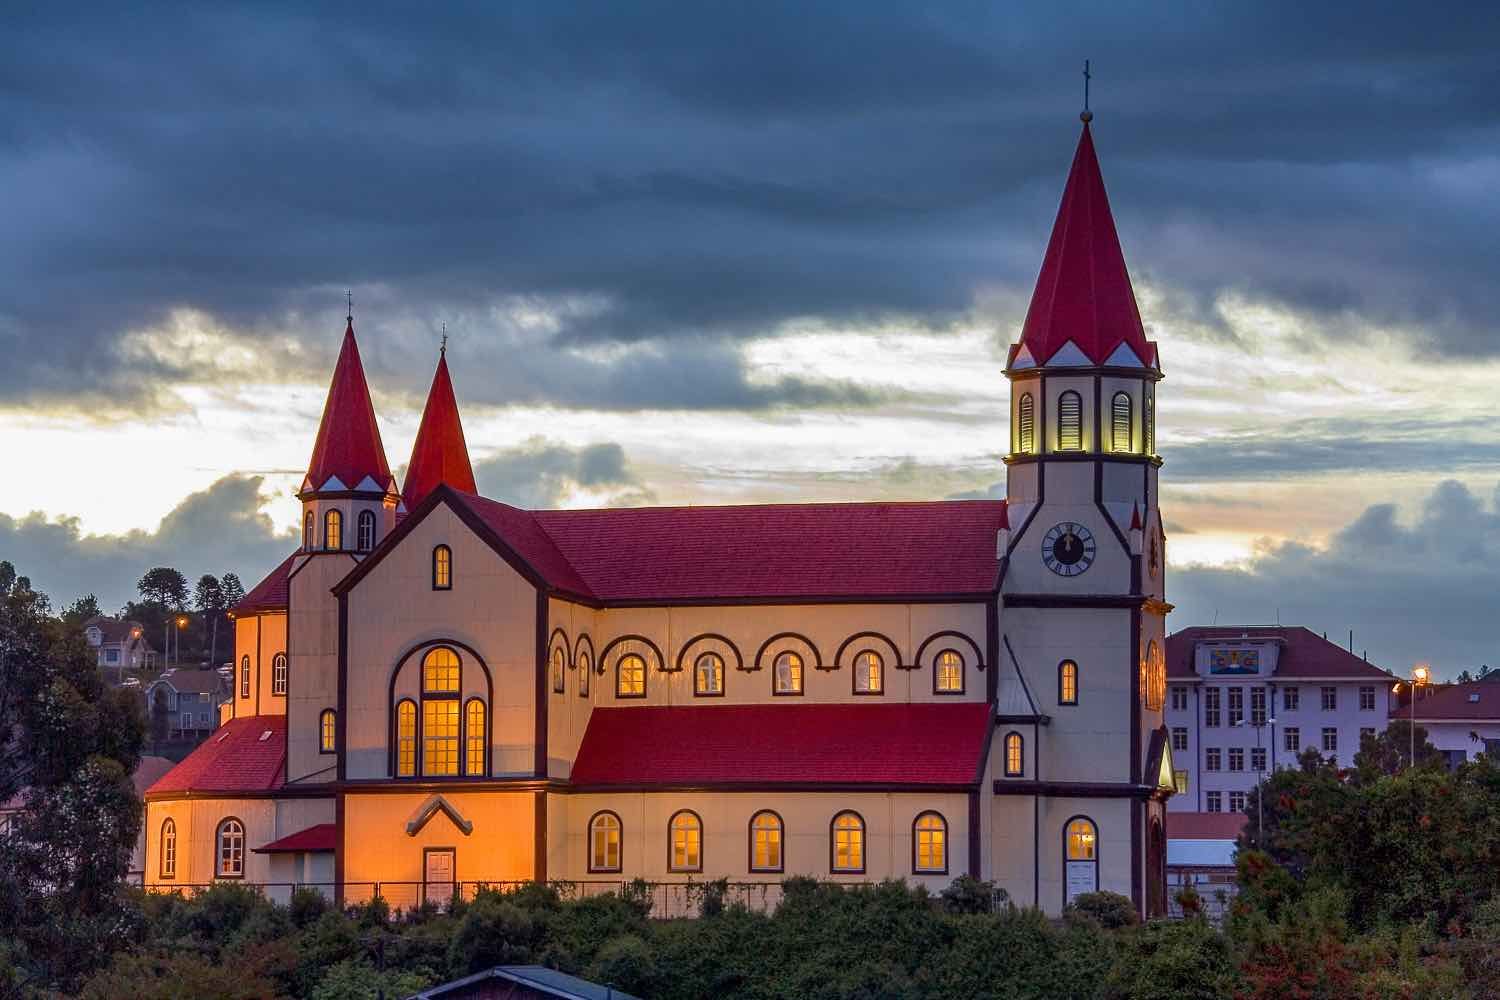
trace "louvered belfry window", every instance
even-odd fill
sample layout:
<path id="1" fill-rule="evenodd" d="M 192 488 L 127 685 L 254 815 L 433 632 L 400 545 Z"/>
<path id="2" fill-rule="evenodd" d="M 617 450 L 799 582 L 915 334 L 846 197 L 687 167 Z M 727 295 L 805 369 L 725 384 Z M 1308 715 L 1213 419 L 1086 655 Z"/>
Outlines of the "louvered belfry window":
<path id="1" fill-rule="evenodd" d="M 1016 451 L 1022 454 L 1029 454 L 1035 452 L 1035 409 L 1033 396 L 1029 393 L 1024 393 L 1019 400 Z"/>
<path id="2" fill-rule="evenodd" d="M 1128 394 L 1122 391 L 1115 394 L 1112 403 L 1112 450 L 1116 452 L 1132 452 L 1132 403 Z"/>
<path id="3" fill-rule="evenodd" d="M 1081 397 L 1077 392 L 1069 390 L 1061 394 L 1058 405 L 1058 448 L 1065 451 L 1082 450 L 1082 412 Z"/>

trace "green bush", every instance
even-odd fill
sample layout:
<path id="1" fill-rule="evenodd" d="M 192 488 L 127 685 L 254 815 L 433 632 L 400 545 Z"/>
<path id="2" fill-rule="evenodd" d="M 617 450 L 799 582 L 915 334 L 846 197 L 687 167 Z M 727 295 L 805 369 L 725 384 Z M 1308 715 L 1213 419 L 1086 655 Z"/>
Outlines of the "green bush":
<path id="1" fill-rule="evenodd" d="M 1067 914 L 1070 918 L 1086 920 L 1106 929 L 1117 929 L 1134 925 L 1140 921 L 1134 904 L 1128 897 L 1108 891 L 1098 891 L 1079 895 L 1068 905 Z"/>
<path id="2" fill-rule="evenodd" d="M 457 924 L 448 950 L 448 967 L 455 976 L 471 974 L 496 965 L 526 963 L 532 961 L 533 951 L 542 938 L 541 930 L 545 926 L 534 913 L 498 893 L 484 891 L 478 893 Z"/>

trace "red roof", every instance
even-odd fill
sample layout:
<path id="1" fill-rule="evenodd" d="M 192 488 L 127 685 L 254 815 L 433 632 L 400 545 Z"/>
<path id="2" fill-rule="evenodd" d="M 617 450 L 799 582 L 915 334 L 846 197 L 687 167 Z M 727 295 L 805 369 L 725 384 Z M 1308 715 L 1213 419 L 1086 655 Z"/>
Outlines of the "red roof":
<path id="1" fill-rule="evenodd" d="M 597 708 L 592 714 L 571 774 L 575 785 L 600 786 L 820 783 L 846 785 L 973 785 L 979 778 L 990 718 L 988 704 L 968 703 L 808 704 Z"/>
<path id="2" fill-rule="evenodd" d="M 285 559 L 229 610 L 232 615 L 241 616 L 269 611 L 286 610 L 288 606 L 288 584 L 290 572 L 297 553 L 293 553 Z"/>
<path id="3" fill-rule="evenodd" d="M 132 775 L 132 779 L 137 795 L 142 796 L 158 780 L 176 766 L 174 762 L 164 757 L 149 755 L 145 755 L 140 758 L 137 768 Z"/>
<path id="4" fill-rule="evenodd" d="M 286 738 L 286 718 L 283 714 L 235 718 L 213 732 L 207 739 L 148 789 L 148 795 L 167 793 L 239 793 L 277 790 L 283 785 Z"/>
<path id="5" fill-rule="evenodd" d="M 1500 719 L 1500 684 L 1493 681 L 1475 681 L 1467 683 L 1456 684 L 1418 696 L 1415 708 L 1417 722 L 1452 720 L 1456 721 Z M 1400 717 L 1410 718 L 1409 702 L 1401 708 Z"/>
<path id="6" fill-rule="evenodd" d="M 1175 812 L 1169 810 L 1166 815 L 1166 834 L 1169 839 L 1190 840 L 1233 840 L 1238 838 L 1248 818 L 1244 812 Z"/>
<path id="7" fill-rule="evenodd" d="M 1242 640 L 1257 641 L 1279 641 L 1281 645 L 1274 676 L 1279 679 L 1312 678 L 1391 680 L 1391 674 L 1304 627 L 1296 626 L 1225 626 L 1185 628 L 1167 638 L 1168 675 L 1172 677 L 1196 677 L 1193 660 L 1195 643 L 1207 641 L 1237 642 Z"/>
<path id="8" fill-rule="evenodd" d="M 253 850 L 256 853 L 330 852 L 336 850 L 337 834 L 337 825 L 333 823 L 316 825 L 280 838 Z"/>
<path id="9" fill-rule="evenodd" d="M 390 474 L 350 318 L 347 326 L 303 488 L 312 491 L 320 490 L 335 476 L 346 490 L 356 489 L 368 477 L 377 484 L 375 488 L 382 491 L 393 489 L 394 483 Z"/>
<path id="10" fill-rule="evenodd" d="M 403 498 L 408 510 L 412 509 L 440 483 L 445 483 L 457 490 L 468 493 L 477 492 L 462 426 L 444 351 L 440 358 L 430 389 L 404 480 Z"/>
<path id="11" fill-rule="evenodd" d="M 1127 344 L 1143 364 L 1153 365 L 1155 350 L 1147 341 L 1109 205 L 1089 126 L 1085 123 L 1020 339 L 1039 365 L 1045 365 L 1067 341 L 1071 340 L 1095 364 L 1104 364 L 1120 344 Z"/>

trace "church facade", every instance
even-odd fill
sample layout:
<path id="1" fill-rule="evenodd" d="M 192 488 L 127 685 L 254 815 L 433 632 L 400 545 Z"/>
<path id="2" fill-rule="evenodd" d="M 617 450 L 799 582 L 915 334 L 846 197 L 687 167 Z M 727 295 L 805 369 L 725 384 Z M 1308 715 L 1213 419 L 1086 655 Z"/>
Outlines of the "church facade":
<path id="1" fill-rule="evenodd" d="M 440 359 L 403 484 L 390 474 L 350 318 L 301 496 L 303 543 L 236 607 L 233 718 L 147 792 L 147 884 L 162 890 L 232 878 L 263 885 L 316 884 L 348 904 L 379 894 L 397 906 L 447 898 L 455 883 L 551 880 L 606 884 L 623 880 L 773 882 L 797 874 L 852 883 L 899 877 L 938 890 L 962 874 L 995 881 L 1014 901 L 1056 914 L 1076 894 L 1101 888 L 1129 896 L 1143 913 L 1165 909 L 1164 816 L 1174 774 L 1166 727 L 1164 543 L 1158 505 L 1153 399 L 1161 368 L 1142 327 L 1086 122 L 1025 325 L 1006 362 L 1011 398 L 1006 500 L 528 511 L 478 496 L 445 356 Z"/>

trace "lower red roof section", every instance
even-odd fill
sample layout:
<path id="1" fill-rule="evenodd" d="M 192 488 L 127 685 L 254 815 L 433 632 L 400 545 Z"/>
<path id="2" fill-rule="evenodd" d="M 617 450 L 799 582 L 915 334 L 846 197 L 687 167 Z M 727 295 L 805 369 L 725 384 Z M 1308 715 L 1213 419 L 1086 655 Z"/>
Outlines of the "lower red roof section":
<path id="1" fill-rule="evenodd" d="M 274 791 L 283 785 L 286 744 L 286 718 L 280 714 L 233 719 L 213 732 L 207 739 L 147 790 L 147 796 L 178 793 L 209 794 L 220 793 L 227 794 Z"/>
<path id="2" fill-rule="evenodd" d="M 572 783 L 582 786 L 716 786 L 819 783 L 879 787 L 898 785 L 974 785 L 978 780 L 990 722 L 989 707 L 982 703 L 837 704 L 774 704 L 764 705 L 600 708 L 593 712 L 572 771 Z"/>
<path id="3" fill-rule="evenodd" d="M 336 849 L 337 833 L 337 825 L 333 823 L 316 825 L 275 840 L 261 847 L 252 849 L 254 853 L 332 852 Z"/>
<path id="4" fill-rule="evenodd" d="M 1166 834 L 1169 839 L 1202 840 L 1234 840 L 1242 833 L 1248 818 L 1243 812 L 1177 812 L 1169 811 L 1166 816 Z"/>
<path id="5" fill-rule="evenodd" d="M 290 574 L 297 552 L 286 558 L 229 610 L 235 616 L 279 610 L 284 612 L 288 607 L 288 590 Z"/>

